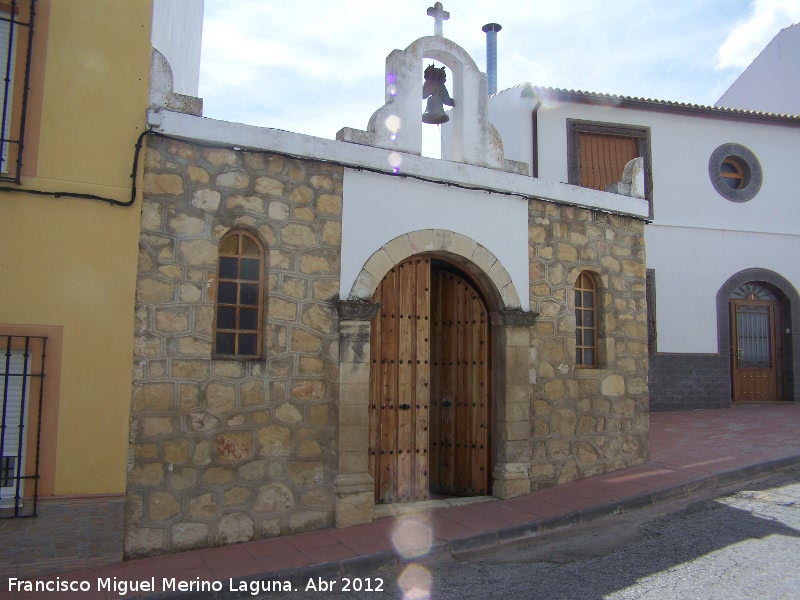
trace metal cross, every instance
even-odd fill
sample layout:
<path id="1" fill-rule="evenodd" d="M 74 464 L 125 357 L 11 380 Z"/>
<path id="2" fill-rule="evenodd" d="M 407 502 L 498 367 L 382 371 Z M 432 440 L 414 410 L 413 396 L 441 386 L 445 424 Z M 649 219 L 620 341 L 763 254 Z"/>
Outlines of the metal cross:
<path id="1" fill-rule="evenodd" d="M 442 25 L 444 20 L 449 20 L 450 16 L 449 12 L 443 10 L 443 6 L 441 2 L 436 2 L 433 7 L 429 7 L 427 10 L 427 15 L 434 18 L 434 36 L 443 37 L 443 27 Z"/>

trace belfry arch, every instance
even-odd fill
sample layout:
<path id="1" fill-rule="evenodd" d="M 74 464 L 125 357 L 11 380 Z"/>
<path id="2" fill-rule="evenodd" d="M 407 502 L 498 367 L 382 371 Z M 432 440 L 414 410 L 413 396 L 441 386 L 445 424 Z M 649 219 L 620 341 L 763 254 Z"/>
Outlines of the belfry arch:
<path id="1" fill-rule="evenodd" d="M 411 501 L 428 497 L 429 489 L 455 495 L 492 495 L 505 498 L 529 493 L 530 419 L 528 384 L 530 376 L 530 329 L 537 315 L 521 310 L 516 287 L 502 264 L 486 248 L 466 236 L 447 230 L 424 230 L 401 235 L 371 254 L 352 287 L 348 299 L 339 303 L 340 331 L 340 398 L 338 432 L 338 474 L 336 482 L 336 525 L 341 527 L 370 521 L 375 502 Z M 466 335 L 470 367 L 458 372 L 433 366 L 431 362 L 467 362 L 467 357 L 448 357 L 439 346 L 431 350 L 431 341 L 432 305 L 441 328 L 442 315 L 453 313 L 448 322 L 470 321 L 470 332 L 437 333 L 438 337 Z M 446 445 L 466 444 L 487 450 L 484 464 L 464 450 L 428 459 L 429 440 L 440 448 L 443 439 Z M 460 416 L 442 416 L 442 406 L 457 408 L 472 393 L 476 410 L 483 397 L 487 403 L 485 417 L 461 408 Z M 386 341 L 388 335 L 397 337 L 402 328 L 405 342 Z M 381 380 L 380 360 L 387 362 L 384 372 L 389 384 Z M 429 486 L 428 473 L 432 470 L 437 482 Z M 474 462 L 479 465 L 471 474 L 465 465 Z M 388 363 L 395 360 L 403 365 L 402 372 Z M 429 439 L 428 424 L 439 437 Z M 381 421 L 380 400 L 388 417 Z M 450 465 L 462 464 L 452 473 L 446 472 Z M 379 456 L 383 449 L 386 457 L 382 468 Z M 450 381 L 462 381 L 454 392 Z M 480 370 L 480 363 L 486 360 L 486 372 Z M 403 444 L 391 436 L 405 436 Z M 434 288 L 438 297 L 430 301 Z M 441 291 L 447 285 L 454 291 Z M 406 378 L 398 385 L 396 377 Z"/>

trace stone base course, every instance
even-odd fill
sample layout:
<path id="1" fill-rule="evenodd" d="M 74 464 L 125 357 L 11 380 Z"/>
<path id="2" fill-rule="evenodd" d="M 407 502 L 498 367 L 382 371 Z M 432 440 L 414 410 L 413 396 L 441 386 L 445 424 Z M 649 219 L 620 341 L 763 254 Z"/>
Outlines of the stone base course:
<path id="1" fill-rule="evenodd" d="M 658 353 L 650 357 L 649 378 L 651 411 L 691 410 L 709 408 L 724 408 L 731 406 L 731 388 L 729 359 L 716 354 L 680 354 Z"/>
<path id="2" fill-rule="evenodd" d="M 10 577 L 28 578 L 117 564 L 123 560 L 123 529 L 124 497 L 120 495 L 110 496 L 38 498 L 37 517 L 0 519 L 0 582 L 6 582 Z"/>

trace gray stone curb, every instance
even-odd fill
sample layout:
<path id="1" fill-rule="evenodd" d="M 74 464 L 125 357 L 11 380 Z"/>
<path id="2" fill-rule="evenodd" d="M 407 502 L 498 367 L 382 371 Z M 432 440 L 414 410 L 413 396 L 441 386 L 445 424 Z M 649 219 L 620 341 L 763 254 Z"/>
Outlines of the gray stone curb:
<path id="1" fill-rule="evenodd" d="M 786 470 L 800 467 L 800 454 L 707 475 L 690 481 L 627 497 L 615 502 L 608 502 L 550 518 L 461 538 L 436 543 L 426 557 L 458 554 L 469 551 L 484 549 L 528 537 L 532 535 L 643 508 L 664 502 L 688 497 L 700 493 L 721 491 L 725 487 Z M 399 557 L 390 549 L 382 552 L 309 566 L 233 579 L 235 583 L 257 581 L 289 581 L 299 591 L 303 591 L 308 580 L 319 577 L 330 580 L 345 577 L 374 577 L 376 573 L 413 562 Z M 248 592 L 238 592 L 222 591 L 217 593 L 165 592 L 141 596 L 142 600 L 191 600 L 195 599 L 214 600 L 235 600 L 254 597 Z"/>

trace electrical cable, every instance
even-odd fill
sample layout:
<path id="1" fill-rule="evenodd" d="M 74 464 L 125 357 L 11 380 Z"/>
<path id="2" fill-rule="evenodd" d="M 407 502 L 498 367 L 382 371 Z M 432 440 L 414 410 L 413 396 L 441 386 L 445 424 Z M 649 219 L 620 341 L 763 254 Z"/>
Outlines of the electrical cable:
<path id="1" fill-rule="evenodd" d="M 147 134 L 185 143 L 192 143 L 204 148 L 223 149 L 254 153 L 268 153 L 296 160 L 313 161 L 329 164 L 345 168 L 393 177 L 408 178 L 420 181 L 461 189 L 529 199 L 543 200 L 535 196 L 516 192 L 502 191 L 485 187 L 459 184 L 401 172 L 393 172 L 360 165 L 354 165 L 337 161 L 315 158 L 311 158 L 273 150 L 252 150 L 233 145 L 203 143 L 196 140 L 183 138 L 149 130 L 144 130 L 139 136 L 136 142 L 131 176 L 132 182 L 130 200 L 125 201 L 89 194 L 69 192 L 51 192 L 22 188 L 0 187 L 0 192 L 17 192 L 38 195 L 95 200 L 105 202 L 115 206 L 127 207 L 132 206 L 135 200 L 137 191 L 136 180 L 139 159 L 143 140 Z M 558 202 L 564 206 L 582 208 L 597 212 L 611 213 L 611 211 L 568 203 Z M 626 215 L 631 218 L 648 223 L 652 221 L 633 215 Z"/>

